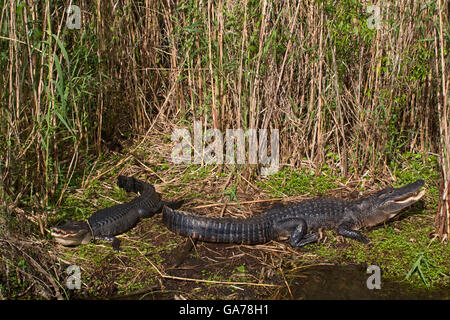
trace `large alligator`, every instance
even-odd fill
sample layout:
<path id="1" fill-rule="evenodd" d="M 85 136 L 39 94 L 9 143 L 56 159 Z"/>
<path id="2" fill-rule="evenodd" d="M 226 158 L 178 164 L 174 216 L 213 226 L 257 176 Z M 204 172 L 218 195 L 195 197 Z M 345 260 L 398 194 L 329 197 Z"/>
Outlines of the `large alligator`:
<path id="1" fill-rule="evenodd" d="M 424 195 L 425 191 L 419 189 L 425 184 L 422 179 L 399 188 L 388 187 L 372 195 L 353 201 L 328 198 L 321 198 L 302 201 L 280 208 L 272 209 L 259 216 L 255 216 L 247 219 L 208 217 L 174 210 L 165 206 L 163 210 L 163 222 L 173 232 L 196 239 L 210 242 L 256 244 L 286 237 L 290 237 L 290 244 L 294 247 L 300 247 L 318 240 L 320 229 L 337 229 L 339 235 L 367 243 L 370 241 L 357 230 L 365 227 L 369 227 L 380 224 L 394 217 L 398 212 L 416 202 Z"/>
<path id="2" fill-rule="evenodd" d="M 119 250 L 120 242 L 115 236 L 128 231 L 136 226 L 141 219 L 150 217 L 162 210 L 163 206 L 167 206 L 176 209 L 180 207 L 183 201 L 168 202 L 162 201 L 160 196 L 152 185 L 132 177 L 119 176 L 117 182 L 118 186 L 124 189 L 128 192 L 140 193 L 140 196 L 129 202 L 102 209 L 94 213 L 86 222 L 68 221 L 64 225 L 51 228 L 51 234 L 58 243 L 67 246 L 74 246 L 87 243 L 92 239 L 98 239 L 112 242 L 112 245 L 115 250 Z"/>

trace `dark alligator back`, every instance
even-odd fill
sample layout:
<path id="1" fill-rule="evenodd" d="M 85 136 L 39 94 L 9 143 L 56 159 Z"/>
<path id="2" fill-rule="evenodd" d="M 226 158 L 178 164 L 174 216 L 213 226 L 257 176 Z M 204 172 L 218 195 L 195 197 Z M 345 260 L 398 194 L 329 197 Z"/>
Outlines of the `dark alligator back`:
<path id="1" fill-rule="evenodd" d="M 272 225 L 273 221 L 270 216 L 259 216 L 246 219 L 210 217 L 197 215 L 189 213 L 174 210 L 164 205 L 163 212 L 163 223 L 171 230 L 181 235 L 187 236 L 204 241 L 224 243 L 234 243 L 255 244 L 267 242 L 274 237 Z"/>
<path id="2" fill-rule="evenodd" d="M 399 188 L 387 188 L 373 195 L 354 201 L 349 201 L 331 198 L 319 198 L 306 200 L 270 210 L 259 216 L 252 217 L 248 219 L 222 218 L 209 217 L 173 210 L 164 205 L 163 212 L 163 222 L 171 230 L 179 234 L 201 240 L 214 242 L 254 244 L 282 238 L 286 236 L 290 238 L 290 242 L 293 247 L 299 247 L 315 241 L 320 238 L 320 229 L 337 229 L 340 235 L 366 243 L 370 241 L 357 230 L 363 227 L 376 225 L 389 219 L 399 211 L 417 201 L 423 196 L 424 191 L 418 191 L 424 184 L 423 179 Z"/>
<path id="3" fill-rule="evenodd" d="M 308 230 L 316 230 L 321 227 L 336 227 L 343 217 L 345 208 L 348 204 L 346 201 L 337 199 L 321 198 L 315 199 L 307 200 L 278 208 L 271 209 L 259 216 L 255 216 L 247 219 L 227 218 L 209 217 L 173 210 L 167 207 L 163 208 L 163 223 L 171 230 L 179 234 L 201 240 L 213 242 L 255 244 L 262 243 L 288 235 L 303 221 L 308 225 Z"/>
<path id="4" fill-rule="evenodd" d="M 139 192 L 140 196 L 129 202 L 102 209 L 93 214 L 88 220 L 94 236 L 113 236 L 128 231 L 138 223 L 140 219 L 150 217 L 161 210 L 162 205 L 160 196 L 152 185 L 132 177 L 118 176 L 118 186 L 125 189 L 128 192 Z"/>
<path id="5" fill-rule="evenodd" d="M 153 185 L 152 185 L 140 180 L 133 177 L 130 177 L 119 175 L 117 180 L 117 184 L 119 188 L 125 189 L 128 192 L 140 193 L 141 194 L 148 190 L 149 191 L 155 192 Z"/>

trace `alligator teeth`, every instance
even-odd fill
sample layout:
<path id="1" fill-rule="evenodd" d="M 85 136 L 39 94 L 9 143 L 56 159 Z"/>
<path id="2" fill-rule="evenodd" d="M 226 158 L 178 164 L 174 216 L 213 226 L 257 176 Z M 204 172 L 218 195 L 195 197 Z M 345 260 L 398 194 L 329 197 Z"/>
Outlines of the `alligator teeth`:
<path id="1" fill-rule="evenodd" d="M 402 203 L 407 203 L 413 201 L 413 202 L 417 201 L 424 195 L 426 190 L 424 189 L 422 190 L 417 192 L 412 195 L 407 196 L 404 198 L 398 200 L 394 200 L 395 203 L 404 204 Z"/>

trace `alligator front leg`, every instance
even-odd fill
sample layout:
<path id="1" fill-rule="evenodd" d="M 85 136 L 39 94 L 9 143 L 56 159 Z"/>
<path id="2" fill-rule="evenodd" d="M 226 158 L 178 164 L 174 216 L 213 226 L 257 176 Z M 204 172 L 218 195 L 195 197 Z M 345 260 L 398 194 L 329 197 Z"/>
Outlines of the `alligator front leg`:
<path id="1" fill-rule="evenodd" d="M 313 242 L 317 241 L 318 237 L 318 233 L 314 233 L 307 235 L 307 226 L 306 222 L 302 219 L 303 220 L 299 220 L 299 224 L 298 225 L 291 234 L 290 237 L 290 243 L 292 247 L 297 248 Z"/>
<path id="2" fill-rule="evenodd" d="M 100 235 L 102 236 L 96 236 L 95 239 L 97 239 L 109 242 L 110 243 L 111 243 L 113 250 L 118 251 L 120 251 L 120 240 L 117 238 L 113 236 L 104 236 Z"/>
<path id="3" fill-rule="evenodd" d="M 344 237 L 350 238 L 361 242 L 366 244 L 370 242 L 370 240 L 364 236 L 358 231 L 351 229 L 348 224 L 343 224 L 338 227 L 338 233 Z"/>

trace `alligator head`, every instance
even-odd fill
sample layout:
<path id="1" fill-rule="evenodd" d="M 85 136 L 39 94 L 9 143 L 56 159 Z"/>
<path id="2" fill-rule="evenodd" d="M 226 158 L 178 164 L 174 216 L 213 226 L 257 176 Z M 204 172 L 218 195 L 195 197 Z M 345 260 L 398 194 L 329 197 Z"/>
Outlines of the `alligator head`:
<path id="1" fill-rule="evenodd" d="M 408 184 L 399 188 L 388 187 L 368 197 L 358 200 L 354 202 L 355 207 L 353 207 L 356 215 L 358 215 L 359 225 L 361 227 L 369 227 L 377 225 L 386 221 L 394 217 L 403 209 L 418 201 L 425 193 L 425 189 L 420 190 L 424 184 L 424 180 L 417 180 L 416 182 Z"/>
<path id="2" fill-rule="evenodd" d="M 56 226 L 51 228 L 51 234 L 55 239 L 59 243 L 65 246 L 74 246 L 82 244 L 87 244 L 92 238 L 92 233 L 90 228 L 87 222 L 83 222 L 68 221 L 64 225 L 60 226 Z"/>

